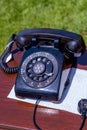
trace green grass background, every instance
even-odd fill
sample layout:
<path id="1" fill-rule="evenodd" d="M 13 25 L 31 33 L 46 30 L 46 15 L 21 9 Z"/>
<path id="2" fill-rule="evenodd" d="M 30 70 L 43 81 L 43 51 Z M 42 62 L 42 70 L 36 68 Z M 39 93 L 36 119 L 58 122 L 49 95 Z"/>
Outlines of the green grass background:
<path id="1" fill-rule="evenodd" d="M 7 45 L 7 40 L 8 40 L 12 33 L 18 33 L 20 30 L 28 28 L 42 28 L 42 27 L 61 29 L 70 31 L 78 33 L 82 35 L 84 39 L 86 44 L 87 44 L 87 0 L 0 0 L 0 53 L 4 50 L 6 43 Z"/>

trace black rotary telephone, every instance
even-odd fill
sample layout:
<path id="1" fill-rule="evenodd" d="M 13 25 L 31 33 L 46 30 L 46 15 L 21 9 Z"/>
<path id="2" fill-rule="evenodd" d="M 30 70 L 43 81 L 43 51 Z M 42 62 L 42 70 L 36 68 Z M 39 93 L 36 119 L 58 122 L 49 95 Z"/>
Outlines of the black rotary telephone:
<path id="1" fill-rule="evenodd" d="M 69 60 L 72 65 L 75 58 L 81 56 L 85 50 L 85 45 L 83 40 L 81 36 L 77 34 L 70 32 L 62 30 L 52 29 L 42 28 L 38 28 L 40 29 L 29 29 L 20 31 L 17 35 L 15 34 L 13 34 L 9 41 L 7 46 L 4 52 L 0 58 L 0 65 L 3 70 L 8 73 L 14 73 L 18 72 L 18 73 L 15 84 L 15 92 L 17 96 L 27 97 L 36 98 L 40 97 L 40 95 L 43 99 L 50 100 L 59 100 L 59 94 L 61 87 L 60 89 L 60 84 L 63 67 L 65 63 L 65 59 L 67 59 L 68 62 Z M 12 56 L 19 51 L 24 51 L 25 49 L 25 51 L 20 64 L 19 67 L 14 67 L 10 68 L 6 62 L 8 55 L 12 55 Z M 11 50 L 11 49 L 14 43 L 15 45 L 16 43 L 17 49 L 13 50 Z"/>

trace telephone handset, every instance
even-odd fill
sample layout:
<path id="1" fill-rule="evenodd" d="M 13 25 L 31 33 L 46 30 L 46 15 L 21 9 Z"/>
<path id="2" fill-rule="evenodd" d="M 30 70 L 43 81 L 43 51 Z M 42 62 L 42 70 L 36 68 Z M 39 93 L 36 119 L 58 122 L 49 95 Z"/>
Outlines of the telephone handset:
<path id="1" fill-rule="evenodd" d="M 36 98 L 40 97 L 40 95 L 43 99 L 50 100 L 60 100 L 58 99 L 62 97 L 59 97 L 60 88 L 60 84 L 63 67 L 64 63 L 64 59 L 68 59 L 73 65 L 73 60 L 71 60 L 76 58 L 74 57 L 78 57 L 80 56 L 84 53 L 85 49 L 85 45 L 83 40 L 81 36 L 77 34 L 70 32 L 62 30 L 52 29 L 42 28 L 38 28 L 40 29 L 30 29 L 24 30 L 19 32 L 18 35 L 12 35 L 12 37 L 9 41 L 9 43 L 5 51 L 0 58 L 0 65 L 3 70 L 8 73 L 13 73 L 18 72 L 18 73 L 15 84 L 15 92 L 17 96 L 27 97 Z M 12 68 L 8 67 L 7 63 L 6 62 L 6 58 L 7 54 L 11 52 L 12 45 L 15 43 L 17 47 L 17 49 L 13 52 L 12 50 L 12 54 L 20 50 L 21 51 L 26 50 L 23 56 L 19 67 L 14 67 Z"/>

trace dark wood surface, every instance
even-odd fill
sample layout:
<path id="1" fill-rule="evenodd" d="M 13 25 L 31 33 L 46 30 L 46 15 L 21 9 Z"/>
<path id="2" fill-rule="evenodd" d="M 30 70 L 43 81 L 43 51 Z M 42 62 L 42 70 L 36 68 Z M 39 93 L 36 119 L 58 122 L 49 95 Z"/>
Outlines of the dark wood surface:
<path id="1" fill-rule="evenodd" d="M 0 68 L 0 129 L 2 130 L 6 129 L 11 130 L 35 130 L 34 123 L 33 125 L 32 117 L 33 113 L 34 105 L 27 103 L 26 103 L 19 101 L 7 98 L 7 96 L 11 90 L 11 89 L 15 82 L 16 74 L 8 74 L 4 73 Z M 54 109 L 50 109 L 45 107 L 41 107 L 39 106 L 37 110 L 37 116 L 36 114 L 37 122 L 42 129 L 43 130 L 79 130 L 79 128 L 81 124 L 81 117 L 78 115 L 63 111 Z M 78 58 L 78 63 L 77 67 L 83 69 L 87 69 L 87 52 L 85 52 L 85 54 L 80 58 Z M 17 53 L 15 56 L 15 61 L 10 63 L 9 65 L 13 66 L 19 64 L 21 58 L 18 57 L 21 57 L 21 53 Z M 87 130 L 87 123 L 86 122 L 84 129 L 82 130 Z"/>

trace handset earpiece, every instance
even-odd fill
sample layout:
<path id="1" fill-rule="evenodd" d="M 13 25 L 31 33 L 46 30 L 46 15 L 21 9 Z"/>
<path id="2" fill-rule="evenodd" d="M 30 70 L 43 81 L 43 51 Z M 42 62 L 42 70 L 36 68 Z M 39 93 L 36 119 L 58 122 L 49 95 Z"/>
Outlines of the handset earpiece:
<path id="1" fill-rule="evenodd" d="M 31 44 L 28 39 L 29 38 L 25 38 L 27 37 L 17 35 L 15 39 L 17 47 L 21 50 L 22 50 L 27 47 L 30 47 L 31 45 Z"/>
<path id="2" fill-rule="evenodd" d="M 85 45 L 80 43 L 79 41 L 75 41 L 74 40 L 67 42 L 65 45 L 65 46 L 64 50 L 66 55 L 70 57 L 80 57 L 83 53 L 85 50 Z"/>

